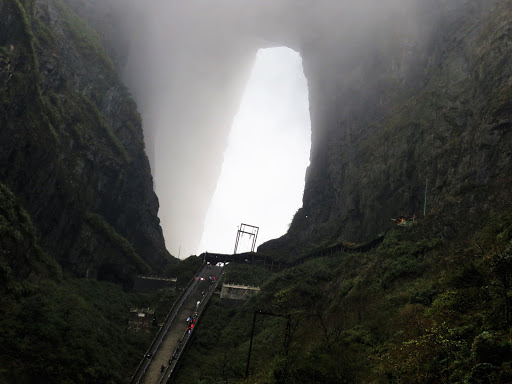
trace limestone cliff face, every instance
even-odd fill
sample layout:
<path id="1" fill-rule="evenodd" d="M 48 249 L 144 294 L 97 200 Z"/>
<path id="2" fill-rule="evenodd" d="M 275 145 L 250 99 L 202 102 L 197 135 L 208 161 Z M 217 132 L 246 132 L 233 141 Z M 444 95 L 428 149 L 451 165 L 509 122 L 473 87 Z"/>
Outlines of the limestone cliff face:
<path id="1" fill-rule="evenodd" d="M 222 97 L 235 82 L 224 76 L 222 90 L 215 81 L 230 68 L 233 74 L 248 51 L 241 50 L 237 57 L 237 46 L 252 48 L 286 45 L 300 52 L 308 82 L 312 128 L 311 164 L 307 172 L 302 208 L 297 213 L 286 236 L 261 246 L 259 250 L 296 254 L 342 240 L 359 242 L 372 239 L 392 224 L 390 219 L 401 214 L 422 216 L 427 181 L 427 213 L 438 213 L 448 204 L 465 204 L 468 218 L 475 214 L 470 209 L 497 209 L 508 186 L 510 133 L 509 128 L 510 108 L 509 30 L 511 6 L 510 0 L 391 0 L 356 2 L 320 0 L 313 6 L 307 2 L 291 0 L 231 2 L 225 1 L 168 6 L 166 1 L 153 0 L 151 7 L 158 12 L 159 25 L 168 25 L 171 20 L 183 26 L 170 35 L 167 28 L 156 29 L 160 38 L 172 40 L 171 48 L 178 46 L 185 33 L 188 46 L 193 47 L 194 56 L 182 57 L 188 53 L 171 54 L 162 68 L 187 68 L 190 62 L 194 63 L 194 71 L 183 70 L 169 91 L 169 100 L 180 100 L 180 111 L 194 111 L 183 117 L 184 122 L 194 121 L 195 111 L 210 111 L 213 106 L 226 105 Z M 237 111 L 218 106 L 215 114 L 208 114 L 208 127 L 201 131 L 204 137 L 227 135 L 226 123 Z M 198 142 L 193 153 L 211 153 L 211 141 Z M 134 47 L 136 52 L 150 52 L 159 56 L 161 43 L 152 52 L 150 43 Z M 203 177 L 195 190 L 212 190 L 212 178 Z M 169 138 L 156 131 L 153 140 L 166 146 Z M 152 89 L 158 86 L 160 76 L 151 83 Z"/>
<path id="2" fill-rule="evenodd" d="M 140 117 L 130 95 L 118 79 L 115 68 L 96 35 L 61 1 L 0 0 L 0 143 L 0 180 L 16 197 L 31 218 L 41 245 L 47 253 L 55 257 L 64 268 L 76 275 L 104 278 L 128 283 L 131 275 L 167 264 L 172 259 L 166 250 L 157 214 L 158 201 L 153 191 L 152 180 L 144 147 Z M 2 248 L 2 254 L 12 265 L 16 251 Z"/>
<path id="3" fill-rule="evenodd" d="M 297 212 L 288 234 L 282 238 L 262 245 L 259 250 L 289 252 L 293 254 L 341 240 L 364 241 L 372 239 L 392 224 L 390 219 L 399 215 L 423 216 L 425 184 L 428 178 L 427 199 L 427 213 L 439 213 L 447 203 L 466 206 L 465 217 L 458 218 L 461 226 L 478 208 L 488 212 L 510 203 L 511 161 L 512 75 L 510 63 L 512 58 L 510 25 L 512 21 L 512 3 L 508 1 L 468 1 L 452 2 L 438 1 L 435 5 L 425 4 L 417 9 L 418 15 L 413 26 L 402 20 L 370 33 L 371 43 L 355 47 L 342 58 L 333 53 L 339 46 L 335 35 L 305 36 L 301 48 L 310 95 L 313 140 L 310 166 L 308 170 L 302 208 Z"/>
<path id="4" fill-rule="evenodd" d="M 194 105 L 179 108 L 184 111 L 212 111 L 204 137 L 227 135 L 227 128 L 219 131 L 217 122 L 228 122 L 237 111 L 212 106 L 227 105 L 218 87 L 218 72 L 223 74 L 224 89 L 235 88 L 225 75 L 260 46 L 287 45 L 301 52 L 309 88 L 312 125 L 311 164 L 307 172 L 303 202 L 286 236 L 261 246 L 261 250 L 295 255 L 338 241 L 363 241 L 371 239 L 391 226 L 391 219 L 401 214 L 422 216 L 427 179 L 427 213 L 439 213 L 449 204 L 463 206 L 469 218 L 477 208 L 486 212 L 508 202 L 510 163 L 511 74 L 510 61 L 512 6 L 510 0 L 419 0 L 408 2 L 393 0 L 373 2 L 374 9 L 322 0 L 314 8 L 301 1 L 281 0 L 264 6 L 258 1 L 194 4 L 184 29 L 198 28 L 208 35 L 208 48 L 201 57 L 201 33 L 194 34 L 193 47 L 196 70 L 174 83 L 168 100 L 179 100 L 185 86 Z M 143 40 L 138 47 L 115 21 L 121 17 L 107 4 L 121 4 L 115 0 L 100 2 L 92 0 L 70 0 L 66 2 L 103 36 L 95 36 L 62 2 L 49 0 L 31 1 L 0 0 L 0 48 L 1 141 L 0 166 L 2 181 L 19 198 L 41 232 L 42 244 L 57 255 L 62 264 L 79 274 L 109 274 L 128 257 L 141 267 L 139 256 L 153 266 L 161 265 L 166 255 L 156 213 L 158 209 L 142 141 L 141 123 L 132 100 L 117 78 L 111 58 L 121 67 L 130 49 L 139 53 L 139 59 L 151 54 L 152 45 Z M 187 67 L 187 59 L 171 53 L 165 56 L 175 64 L 173 68 Z M 160 22 L 166 18 L 167 2 L 155 0 L 152 7 L 163 13 Z M 211 151 L 211 141 L 197 142 L 196 152 Z M 162 138 L 151 136 L 149 148 Z M 211 180 L 200 190 L 212 190 Z M 156 88 L 159 79 L 146 82 Z M 107 42 L 108 57 L 100 41 Z M 454 232 L 453 225 L 441 234 Z M 155 43 L 155 55 L 162 48 Z M 162 69 L 173 63 L 162 63 Z"/>

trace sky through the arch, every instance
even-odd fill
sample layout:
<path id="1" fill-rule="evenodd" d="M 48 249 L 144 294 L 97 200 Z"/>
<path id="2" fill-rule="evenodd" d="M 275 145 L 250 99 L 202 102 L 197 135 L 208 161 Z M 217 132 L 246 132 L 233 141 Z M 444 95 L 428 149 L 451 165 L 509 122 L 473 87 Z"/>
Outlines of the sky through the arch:
<path id="1" fill-rule="evenodd" d="M 259 50 L 238 112 L 234 119 L 219 179 L 207 213 L 198 252 L 233 253 L 238 225 L 243 223 L 260 227 L 256 245 L 268 240 L 285 234 L 296 210 L 301 207 L 305 173 L 309 161 L 311 133 L 307 83 L 303 72 L 301 56 L 290 48 L 280 47 Z M 246 235 L 241 240 L 238 248 L 239 252 L 250 250 L 250 237 Z"/>

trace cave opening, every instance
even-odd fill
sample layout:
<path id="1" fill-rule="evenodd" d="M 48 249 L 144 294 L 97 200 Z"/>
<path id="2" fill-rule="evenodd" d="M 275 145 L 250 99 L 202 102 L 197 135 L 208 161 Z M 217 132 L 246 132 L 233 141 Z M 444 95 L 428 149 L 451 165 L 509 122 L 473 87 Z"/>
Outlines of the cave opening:
<path id="1" fill-rule="evenodd" d="M 220 175 L 205 218 L 198 254 L 207 251 L 221 253 L 232 253 L 238 226 L 243 223 L 260 227 L 256 245 L 285 234 L 296 210 L 302 206 L 302 196 L 304 188 L 305 172 L 310 160 L 311 134 L 308 89 L 300 54 L 287 47 L 263 48 L 257 52 L 253 68 L 242 98 L 238 112 L 233 121 Z M 241 237 L 238 252 L 249 251 L 252 239 Z"/>

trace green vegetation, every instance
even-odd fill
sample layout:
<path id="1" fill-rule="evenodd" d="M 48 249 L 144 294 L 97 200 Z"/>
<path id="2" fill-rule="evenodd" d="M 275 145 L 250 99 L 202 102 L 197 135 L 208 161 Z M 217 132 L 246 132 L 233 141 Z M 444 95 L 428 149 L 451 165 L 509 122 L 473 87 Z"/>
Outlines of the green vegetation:
<path id="1" fill-rule="evenodd" d="M 60 141 L 57 133 L 52 125 L 45 112 L 45 104 L 42 98 L 41 87 L 40 88 L 41 77 L 39 71 L 39 66 L 38 57 L 34 45 L 36 40 L 32 31 L 30 20 L 25 9 L 25 8 L 20 0 L 15 0 L 14 3 L 17 9 L 23 28 L 26 41 L 21 53 L 26 53 L 30 59 L 30 64 L 29 68 L 30 74 L 27 79 L 29 83 L 28 87 L 35 87 L 35 104 L 37 108 L 37 113 L 43 121 L 43 125 L 47 127 L 56 143 Z"/>
<path id="2" fill-rule="evenodd" d="M 229 265 L 227 277 L 240 273 L 240 279 L 250 281 L 251 270 L 263 280 L 261 293 L 243 303 L 227 302 L 214 298 L 200 323 L 192 346 L 186 354 L 176 382 L 219 383 L 341 383 L 508 383 L 512 378 L 512 344 L 510 340 L 512 329 L 512 211 L 487 218 L 478 233 L 467 233 L 449 242 L 438 238 L 421 223 L 412 227 L 399 227 L 389 233 L 378 248 L 362 253 L 339 253 L 332 257 L 317 258 L 278 273 L 261 273 L 260 268 L 247 265 Z M 249 379 L 244 379 L 254 310 L 292 316 L 287 338 L 286 318 L 257 315 L 251 358 Z"/>
<path id="3" fill-rule="evenodd" d="M 125 149 L 119 140 L 112 131 L 109 126 L 105 121 L 102 115 L 99 111 L 96 105 L 89 100 L 85 95 L 81 94 L 79 96 L 82 103 L 88 110 L 93 112 L 93 114 L 95 121 L 95 125 L 100 127 L 106 135 L 109 141 L 123 157 L 126 162 L 130 161 L 129 156 Z"/>
<path id="4" fill-rule="evenodd" d="M 102 44 L 100 36 L 81 19 L 72 12 L 69 7 L 62 2 L 62 0 L 54 0 L 54 2 L 57 7 L 66 27 L 66 32 L 69 33 L 71 38 L 77 43 L 75 47 L 81 55 L 95 63 L 95 65 L 101 65 L 109 70 L 111 76 L 115 76 L 115 67 L 111 59 L 108 57 Z"/>
<path id="5" fill-rule="evenodd" d="M 130 307 L 153 307 L 158 320 L 164 319 L 175 297 L 174 289 L 164 289 L 147 293 L 127 293 L 117 284 L 67 277 L 63 279 L 61 270 L 54 260 L 39 246 L 36 231 L 29 216 L 8 188 L 0 183 L 0 272 L 1 276 L 0 315 L 0 358 L 2 362 L 0 370 L 0 383 L 30 383 L 34 382 L 63 383 L 126 383 L 155 335 L 126 332 Z M 113 231 L 99 215 L 89 215 L 89 221 L 106 234 L 129 253 L 135 252 L 125 245 L 126 241 Z M 18 248 L 17 254 L 9 250 Z"/>
<path id="6" fill-rule="evenodd" d="M 117 284 L 69 278 L 59 283 L 48 280 L 41 282 L 30 295 L 16 299 L 11 296 L 0 296 L 0 326 L 3 331 L 0 335 L 0 359 L 2 363 L 0 370 L 0 382 L 4 383 L 71 383 L 126 383 L 130 377 L 151 341 L 151 334 L 136 334 L 126 332 L 130 307 L 147 306 L 151 302 L 144 300 L 143 294 L 126 294 Z"/>
<path id="7" fill-rule="evenodd" d="M 137 308 L 150 308 L 155 310 L 155 315 L 158 323 L 162 323 L 165 319 L 177 295 L 175 288 L 164 288 L 146 292 L 136 292 L 130 293 L 131 306 Z M 156 333 L 157 329 L 155 329 L 152 335 Z"/>
<path id="8" fill-rule="evenodd" d="M 33 289 L 33 284 L 43 276 L 60 279 L 62 274 L 60 266 L 40 247 L 36 230 L 29 215 L 23 208 L 15 196 L 4 184 L 0 183 L 0 292 L 4 290 L 18 297 Z"/>
<path id="9" fill-rule="evenodd" d="M 31 128 L 47 127 L 54 142 L 60 143 L 63 117 L 68 117 L 77 109 L 69 107 L 81 104 L 79 109 L 87 123 L 83 125 L 87 131 L 95 132 L 97 127 L 101 127 L 101 133 L 126 161 L 130 161 L 130 157 L 122 144 L 114 133 L 97 106 L 102 101 L 98 95 L 103 95 L 106 89 L 107 81 L 117 81 L 117 76 L 113 63 L 106 53 L 96 32 L 89 28 L 85 22 L 79 18 L 61 0 L 53 0 L 58 11 L 64 29 L 58 32 L 33 15 L 34 2 L 30 1 L 15 0 L 14 2 L 23 32 L 20 44 L 16 44 L 14 54 L 10 53 L 8 47 L 1 47 L 0 57 L 9 55 L 17 69 L 9 83 L 9 93 L 21 97 L 33 98 L 33 102 L 29 103 L 26 118 Z M 68 102 L 64 111 L 62 110 L 55 90 L 46 90 L 42 93 L 42 80 L 38 55 L 46 55 L 51 51 L 54 56 L 46 59 L 52 62 L 59 53 L 55 42 L 63 38 L 62 33 L 71 40 L 70 48 L 78 50 L 77 54 L 84 60 L 85 65 L 97 67 L 102 71 L 101 82 L 95 85 L 88 95 L 67 87 L 58 91 Z M 132 122 L 140 125 L 140 118 L 135 111 L 128 111 L 131 117 L 126 123 L 127 128 Z M 136 109 L 135 105 L 131 99 L 125 109 Z M 97 99 L 94 104 L 89 98 L 93 96 Z M 129 98 L 128 92 L 124 90 L 125 95 Z M 71 119 L 76 121 L 76 115 Z M 23 66 L 16 62 L 21 61 Z M 80 100 L 74 100 L 77 96 Z M 5 103 L 10 101 L 6 98 Z"/>
<path id="10" fill-rule="evenodd" d="M 169 265 L 165 273 L 166 276 L 177 277 L 177 288 L 181 289 L 185 288 L 189 283 L 191 279 L 197 272 L 202 266 L 202 258 L 198 256 L 191 256 L 181 261 L 178 263 Z"/>
<path id="11" fill-rule="evenodd" d="M 224 282 L 234 284 L 254 286 L 259 286 L 270 276 L 270 272 L 266 268 L 258 266 L 253 266 L 246 264 L 229 263 L 225 268 L 224 277 Z"/>
<path id="12" fill-rule="evenodd" d="M 92 213 L 87 213 L 86 218 L 87 222 L 97 231 L 104 235 L 127 256 L 130 262 L 135 265 L 140 273 L 144 273 L 150 270 L 149 266 L 141 259 L 129 241 L 117 232 L 116 232 L 114 228 L 108 224 L 104 218 L 100 215 Z"/>
<path id="13" fill-rule="evenodd" d="M 153 307 L 158 319 L 164 319 L 175 297 L 174 289 L 165 289 L 148 293 L 125 293 L 119 285 L 83 279 L 64 277 L 54 258 L 41 248 L 38 235 L 30 217 L 13 193 L 0 182 L 0 330 L 0 383 L 70 383 L 126 383 L 151 341 L 153 334 L 126 333 L 130 307 Z M 97 215 L 90 215 L 88 220 L 126 249 L 121 238 Z"/>

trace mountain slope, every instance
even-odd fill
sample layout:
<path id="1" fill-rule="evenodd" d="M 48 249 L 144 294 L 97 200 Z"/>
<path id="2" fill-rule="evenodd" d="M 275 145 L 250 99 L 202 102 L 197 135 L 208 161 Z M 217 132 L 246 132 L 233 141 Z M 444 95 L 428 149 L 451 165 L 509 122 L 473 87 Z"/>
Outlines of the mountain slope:
<path id="1" fill-rule="evenodd" d="M 383 242 L 374 250 L 358 253 L 337 253 L 309 260 L 295 267 L 272 273 L 256 266 L 228 264 L 225 279 L 229 283 L 259 285 L 262 291 L 248 301 L 240 303 L 219 299 L 213 300 L 198 327 L 193 344 L 186 355 L 175 382 L 298 383 L 508 383 L 512 378 L 510 330 L 512 325 L 511 296 L 512 262 L 512 214 L 510 210 L 482 222 L 479 230 L 464 233 L 450 240 L 444 240 L 436 234 L 436 227 L 443 223 L 443 217 L 431 218 L 407 227 L 398 226 L 387 233 Z M 245 378 L 249 347 L 251 351 L 248 380 Z M 268 314 L 290 315 L 290 319 L 275 317 Z M 251 336 L 254 323 L 254 335 L 251 348 Z"/>
<path id="2" fill-rule="evenodd" d="M 128 92 L 119 80 L 113 64 L 103 48 L 97 35 L 60 0 L 38 1 L 0 1 L 0 17 L 5 21 L 0 28 L 0 172 L 1 181 L 18 197 L 29 214 L 41 237 L 41 246 L 67 270 L 77 276 L 97 277 L 129 284 L 134 273 L 147 272 L 150 268 L 161 267 L 171 260 L 165 246 L 157 215 L 158 201 L 154 193 L 148 160 L 145 155 L 140 116 Z"/>
<path id="3" fill-rule="evenodd" d="M 435 5 L 425 3 L 410 25 L 400 18 L 370 34 L 369 41 L 339 58 L 331 53 L 337 47 L 336 36 L 320 35 L 327 42 L 303 46 L 303 58 L 309 85 L 313 135 L 311 165 L 308 170 L 302 208 L 297 212 L 288 234 L 281 239 L 261 246 L 260 251 L 286 251 L 286 243 L 303 250 L 341 241 L 368 241 L 392 226 L 391 219 L 401 215 L 422 217 L 427 189 L 427 213 L 434 213 L 453 200 L 464 201 L 474 209 L 499 212 L 509 201 L 511 162 L 511 69 L 507 64 L 511 59 L 509 24 L 512 19 L 512 3 L 508 1 L 484 2 L 479 1 L 453 2 L 437 1 Z M 470 221 L 473 214 L 470 209 L 467 216 Z"/>

